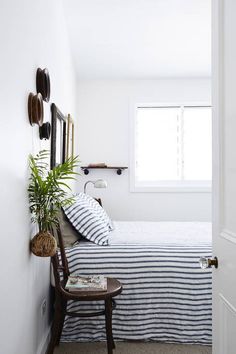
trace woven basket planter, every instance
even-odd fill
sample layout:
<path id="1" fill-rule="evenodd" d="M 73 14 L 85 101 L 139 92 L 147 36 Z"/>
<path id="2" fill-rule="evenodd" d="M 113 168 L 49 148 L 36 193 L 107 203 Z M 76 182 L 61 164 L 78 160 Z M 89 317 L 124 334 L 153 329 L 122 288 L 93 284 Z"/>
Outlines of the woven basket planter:
<path id="1" fill-rule="evenodd" d="M 35 255 L 41 257 L 51 257 L 55 255 L 57 248 L 57 244 L 56 240 L 52 235 L 50 232 L 46 231 L 44 232 L 40 232 L 35 235 L 31 241 L 30 246 L 31 252 Z"/>

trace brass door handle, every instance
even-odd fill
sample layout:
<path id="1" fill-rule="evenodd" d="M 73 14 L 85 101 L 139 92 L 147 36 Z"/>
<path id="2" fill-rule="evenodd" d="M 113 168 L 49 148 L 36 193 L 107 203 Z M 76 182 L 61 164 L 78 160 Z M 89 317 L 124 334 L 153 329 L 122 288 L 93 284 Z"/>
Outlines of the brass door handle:
<path id="1" fill-rule="evenodd" d="M 218 268 L 218 261 L 217 257 L 215 257 L 212 259 L 207 258 L 205 257 L 201 257 L 199 260 L 200 267 L 203 269 L 210 268 L 213 266 L 216 268 Z"/>

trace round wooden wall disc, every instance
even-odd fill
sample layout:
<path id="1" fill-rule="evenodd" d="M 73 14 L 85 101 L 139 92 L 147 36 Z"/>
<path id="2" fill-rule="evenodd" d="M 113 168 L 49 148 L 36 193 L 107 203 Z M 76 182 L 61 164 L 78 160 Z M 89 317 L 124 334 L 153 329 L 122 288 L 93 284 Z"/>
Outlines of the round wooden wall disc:
<path id="1" fill-rule="evenodd" d="M 51 128 L 51 126 L 49 122 L 44 123 L 40 128 L 39 126 L 39 135 L 41 140 L 44 139 L 45 139 L 45 140 L 50 138 Z"/>
<path id="2" fill-rule="evenodd" d="M 37 93 L 41 93 L 42 96 L 44 101 L 48 102 L 50 99 L 50 78 L 48 70 L 46 68 L 44 69 L 39 68 L 37 69 L 36 78 L 36 87 Z"/>
<path id="3" fill-rule="evenodd" d="M 43 106 L 43 102 L 42 95 L 39 93 L 35 95 L 32 93 L 30 93 L 28 97 L 28 112 L 30 124 L 32 125 L 36 124 L 40 126 L 43 124 L 44 111 Z"/>

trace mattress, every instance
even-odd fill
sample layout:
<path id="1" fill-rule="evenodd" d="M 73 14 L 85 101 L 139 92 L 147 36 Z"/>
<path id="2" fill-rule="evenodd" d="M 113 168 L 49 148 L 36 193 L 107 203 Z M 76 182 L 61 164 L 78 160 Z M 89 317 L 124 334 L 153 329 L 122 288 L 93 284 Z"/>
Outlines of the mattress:
<path id="1" fill-rule="evenodd" d="M 206 344 L 211 344 L 212 304 L 212 279 L 211 269 L 202 270 L 199 266 L 199 260 L 200 256 L 211 257 L 211 223 L 183 222 L 114 222 L 115 230 L 110 233 L 109 246 L 99 246 L 89 242 L 82 242 L 77 246 L 66 250 L 69 264 L 70 272 L 78 272 L 82 275 L 102 274 L 106 276 L 115 277 L 123 283 L 123 292 L 116 299 L 117 307 L 113 313 L 113 332 L 115 340 L 149 340 L 173 343 Z M 95 341 L 106 340 L 104 316 L 94 318 L 66 318 L 61 340 L 65 342 L 76 341 Z M 103 308 L 103 303 L 76 303 L 68 302 L 68 310 L 79 311 L 93 310 Z"/>

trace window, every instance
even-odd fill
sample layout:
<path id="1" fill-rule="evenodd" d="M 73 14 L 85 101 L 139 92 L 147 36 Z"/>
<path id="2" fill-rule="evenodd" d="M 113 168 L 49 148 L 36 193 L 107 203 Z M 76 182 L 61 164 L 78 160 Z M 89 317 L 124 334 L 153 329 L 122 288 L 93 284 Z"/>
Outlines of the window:
<path id="1" fill-rule="evenodd" d="M 210 191 L 212 175 L 212 128 L 211 107 L 207 106 L 183 106 L 157 107 L 137 106 L 135 114 L 135 123 L 133 128 L 134 138 L 132 190 L 137 191 L 158 190 L 163 191 L 168 189 L 172 190 L 176 189 L 180 191 Z"/>

